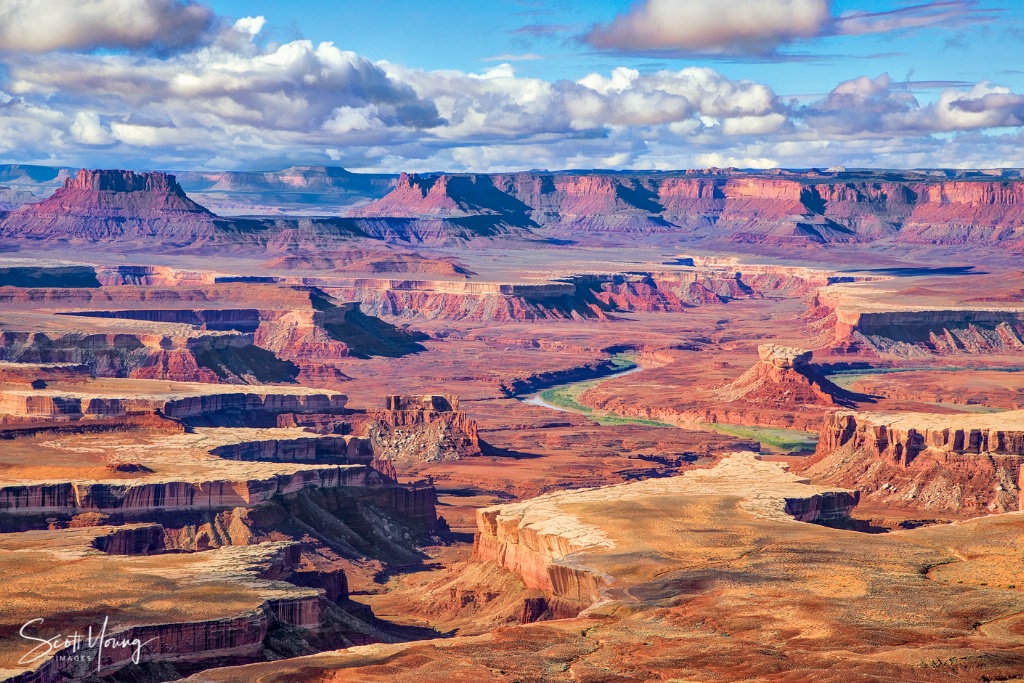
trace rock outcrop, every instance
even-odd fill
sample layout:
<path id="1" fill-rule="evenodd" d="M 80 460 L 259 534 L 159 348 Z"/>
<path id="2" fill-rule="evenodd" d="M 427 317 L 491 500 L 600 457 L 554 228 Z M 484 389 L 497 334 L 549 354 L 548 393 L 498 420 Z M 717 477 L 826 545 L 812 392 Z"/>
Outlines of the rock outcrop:
<path id="1" fill-rule="evenodd" d="M 868 496 L 893 506 L 980 514 L 1020 510 L 1021 468 L 1024 463 L 1024 410 L 989 414 L 942 414 L 907 413 L 893 414 L 840 411 L 830 415 L 823 426 L 816 455 L 801 465 L 801 471 L 836 485 L 855 486 Z"/>
<path id="2" fill-rule="evenodd" d="M 82 169 L 51 196 L 42 202 L 26 205 L 8 215 L 0 224 L 0 236 L 43 240 L 62 239 L 76 241 L 97 241 L 151 239 L 189 245 L 197 240 L 211 240 L 216 229 L 214 215 L 187 197 L 172 175 L 161 173 L 137 173 L 130 171 L 95 171 Z"/>
<path id="3" fill-rule="evenodd" d="M 737 453 L 727 457 L 709 470 L 692 470 L 680 476 L 597 488 L 553 493 L 522 502 L 485 508 L 477 512 L 477 532 L 474 555 L 478 561 L 491 562 L 520 576 L 527 587 L 541 590 L 564 605 L 576 605 L 578 612 L 601 600 L 609 588 L 609 578 L 588 567 L 589 554 L 615 553 L 617 546 L 607 526 L 576 511 L 581 509 L 606 510 L 613 516 L 616 508 L 629 506 L 632 501 L 665 496 L 681 501 L 694 497 L 738 496 L 742 509 L 757 516 L 773 520 L 822 521 L 847 517 L 859 500 L 858 492 L 809 486 L 809 481 L 787 473 L 783 464 L 762 462 L 752 453 Z"/>
<path id="4" fill-rule="evenodd" d="M 723 401 L 745 401 L 755 403 L 765 408 L 782 409 L 792 409 L 802 406 L 832 407 L 837 406 L 850 406 L 855 403 L 853 394 L 839 387 L 820 374 L 811 363 L 813 353 L 807 350 L 764 343 L 758 347 L 759 361 L 738 379 L 716 392 Z"/>
<path id="5" fill-rule="evenodd" d="M 165 550 L 164 537 L 164 528 L 156 523 L 146 525 L 128 525 L 114 528 L 109 534 L 96 537 L 93 541 L 93 546 L 100 551 L 113 555 L 147 555 L 161 552 Z"/>
<path id="6" fill-rule="evenodd" d="M 429 462 L 452 460 L 481 455 L 482 449 L 477 423 L 465 413 L 458 410 L 459 400 L 454 396 L 429 395 L 407 396 L 394 395 L 386 397 L 384 410 L 367 410 L 365 416 L 365 434 L 371 443 L 376 463 L 388 463 L 392 468 L 408 462 Z"/>
<path id="7" fill-rule="evenodd" d="M 957 181 L 913 172 L 878 174 L 867 172 L 804 173 L 794 172 L 765 173 L 709 169 L 660 174 L 579 172 L 402 176 L 390 194 L 358 211 L 358 215 L 421 218 L 457 217 L 495 220 L 569 233 L 618 233 L 680 231 L 697 238 L 721 238 L 754 243 L 849 243 L 891 238 L 899 242 L 961 244 L 971 241 L 1020 243 L 1024 235 L 1020 206 L 1024 201 L 1024 181 L 994 180 L 978 173 Z"/>

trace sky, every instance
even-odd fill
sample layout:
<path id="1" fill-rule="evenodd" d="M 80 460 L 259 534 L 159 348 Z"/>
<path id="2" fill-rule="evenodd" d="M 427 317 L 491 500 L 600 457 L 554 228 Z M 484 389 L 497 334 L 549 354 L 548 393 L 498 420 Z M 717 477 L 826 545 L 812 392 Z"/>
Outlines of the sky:
<path id="1" fill-rule="evenodd" d="M 1024 68 L 1019 58 L 1024 29 L 1024 2 L 1009 0 L 441 0 L 429 3 L 407 0 L 0 0 L 0 163 L 184 170 L 272 170 L 294 165 L 334 165 L 357 171 L 491 171 L 581 168 L 637 169 L 814 167 L 959 168 L 1024 167 Z"/>

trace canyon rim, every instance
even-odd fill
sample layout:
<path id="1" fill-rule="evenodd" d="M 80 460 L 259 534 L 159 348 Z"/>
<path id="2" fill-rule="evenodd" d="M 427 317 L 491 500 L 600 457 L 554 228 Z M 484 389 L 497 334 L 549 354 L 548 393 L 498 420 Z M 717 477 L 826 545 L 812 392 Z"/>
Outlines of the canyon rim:
<path id="1" fill-rule="evenodd" d="M 22 683 L 660 682 L 1024 681 L 1024 81 L 1017 54 L 1024 9 L 998 0 L 610 0 L 606 2 L 274 3 L 225 0 L 0 0 L 0 680 Z"/>

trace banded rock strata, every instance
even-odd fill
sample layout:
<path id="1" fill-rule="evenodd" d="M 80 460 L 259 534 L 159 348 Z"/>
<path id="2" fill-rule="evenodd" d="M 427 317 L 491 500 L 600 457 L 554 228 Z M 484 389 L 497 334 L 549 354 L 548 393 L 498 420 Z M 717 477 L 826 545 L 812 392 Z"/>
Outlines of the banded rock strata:
<path id="1" fill-rule="evenodd" d="M 903 413 L 895 414 L 839 411 L 830 415 L 823 426 L 816 455 L 800 466 L 802 471 L 831 484 L 856 487 L 869 497 L 894 506 L 981 514 L 1021 510 L 1021 468 L 1024 463 L 1024 411 L 1010 411 L 991 414 L 947 414 Z"/>
<path id="2" fill-rule="evenodd" d="M 809 522 L 847 517 L 859 500 L 859 492 L 810 486 L 808 480 L 788 473 L 784 465 L 762 461 L 754 453 L 733 453 L 710 469 L 689 471 L 680 476 L 588 489 L 558 492 L 522 502 L 485 508 L 477 512 L 477 534 L 474 553 L 478 561 L 491 562 L 520 576 L 527 587 L 544 591 L 563 606 L 563 611 L 571 612 L 570 605 L 576 605 L 578 611 L 600 601 L 611 579 L 587 568 L 587 553 L 613 553 L 618 550 L 608 533 L 576 511 L 582 506 L 597 506 L 611 510 L 630 501 L 658 497 L 686 499 L 705 496 L 738 498 L 741 510 L 765 519 Z"/>

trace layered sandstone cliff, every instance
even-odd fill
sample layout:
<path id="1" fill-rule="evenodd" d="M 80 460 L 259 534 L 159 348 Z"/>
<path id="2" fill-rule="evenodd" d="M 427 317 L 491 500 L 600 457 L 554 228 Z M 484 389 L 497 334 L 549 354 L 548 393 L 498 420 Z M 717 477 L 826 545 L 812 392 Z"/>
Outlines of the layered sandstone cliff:
<path id="1" fill-rule="evenodd" d="M 574 232 L 621 232 L 681 230 L 699 238 L 727 237 L 738 241 L 822 243 L 864 242 L 894 236 L 897 241 L 916 243 L 1021 242 L 1024 237 L 1024 221 L 1019 214 L 1024 182 L 980 178 L 953 182 L 912 173 L 883 175 L 877 179 L 861 173 L 806 174 L 788 173 L 783 176 L 754 173 L 697 171 L 684 173 L 644 174 L 583 172 L 403 176 L 391 194 L 359 210 L 358 215 L 418 217 L 427 216 L 503 216 L 506 221 L 531 222 L 543 228 Z"/>
<path id="2" fill-rule="evenodd" d="M 300 555 L 298 543 L 274 542 L 245 547 L 229 547 L 196 556 L 165 569 L 153 563 L 132 566 L 131 572 L 136 578 L 131 586 L 141 598 L 158 596 L 151 583 L 155 581 L 194 601 L 214 590 L 222 595 L 223 607 L 198 607 L 181 610 L 153 608 L 148 616 L 120 608 L 106 626 L 104 641 L 74 643 L 59 641 L 49 655 L 26 665 L 9 652 L 0 653 L 6 674 L 24 671 L 4 680 L 20 683 L 50 683 L 112 675 L 130 663 L 174 662 L 195 665 L 222 657 L 237 662 L 258 656 L 272 627 L 284 625 L 308 632 L 319 628 L 324 590 L 304 587 L 285 582 L 299 569 Z M 62 575 L 63 580 L 71 581 L 73 569 L 60 567 L 67 563 L 55 562 L 50 574 Z M 43 625 L 50 616 L 49 605 L 38 604 Z M 36 550 L 42 555 L 57 558 L 53 548 L 43 545 Z M 111 557 L 109 570 L 118 575 L 125 568 Z M 77 564 L 95 562 L 86 551 Z M 112 579 L 103 579 L 105 589 L 116 589 Z M 102 615 L 93 626 L 95 636 L 103 622 Z M 22 587 L 21 600 L 34 600 Z M 10 549 L 5 549 L 5 564 L 9 564 Z"/>
<path id="3" fill-rule="evenodd" d="M 628 509 L 637 501 L 674 500 L 681 504 L 696 498 L 714 499 L 724 497 L 738 499 L 741 510 L 765 519 L 809 522 L 847 517 L 858 501 L 858 492 L 809 486 L 809 481 L 787 473 L 781 464 L 764 462 L 752 453 L 734 453 L 709 470 L 692 470 L 680 476 L 588 489 L 553 493 L 522 502 L 481 509 L 477 513 L 478 532 L 473 553 L 478 561 L 491 562 L 520 576 L 527 587 L 541 590 L 563 604 L 563 610 L 574 604 L 579 611 L 605 598 L 615 579 L 595 569 L 592 558 L 624 551 L 614 539 L 617 509 Z"/>
<path id="4" fill-rule="evenodd" d="M 1021 467 L 1024 463 L 1024 410 L 989 414 L 968 413 L 952 415 L 912 413 L 891 414 L 840 411 L 830 415 L 823 426 L 816 455 L 800 467 L 807 474 L 836 485 L 855 486 L 869 496 L 890 505 L 976 514 L 1020 510 L 1020 485 Z"/>
<path id="5" fill-rule="evenodd" d="M 928 295 L 921 302 L 913 289 L 904 293 L 899 290 L 885 291 L 862 290 L 846 285 L 833 285 L 817 290 L 812 300 L 809 315 L 818 320 L 832 334 L 829 342 L 833 349 L 841 351 L 866 351 L 910 357 L 928 354 L 949 355 L 1002 353 L 1018 353 L 1024 349 L 1024 313 L 1019 304 L 1019 297 L 1011 295 L 997 302 L 987 301 L 982 297 L 975 301 L 958 301 L 944 306 Z M 950 292 L 949 298 L 961 298 Z"/>
<path id="6" fill-rule="evenodd" d="M 192 509 L 218 509 L 254 506 L 268 501 L 275 497 L 308 488 L 365 487 L 376 474 L 363 465 L 325 466 L 301 468 L 268 476 L 223 480 L 175 481 L 91 482 L 0 484 L 0 511 L 11 513 L 61 512 L 75 514 L 88 511 L 111 512 L 134 512 L 161 509 L 185 510 Z"/>
<path id="7" fill-rule="evenodd" d="M 253 344 L 251 336 L 230 333 L 198 332 L 190 328 L 178 329 L 165 334 L 148 331 L 141 332 L 127 328 L 122 332 L 96 333 L 73 331 L 48 333 L 18 329 L 0 330 L 0 360 L 22 363 L 69 364 L 83 365 L 96 376 L 170 380 L 174 381 L 237 384 L 293 381 L 300 370 L 296 366 Z"/>
<path id="8" fill-rule="evenodd" d="M 161 173 L 137 173 L 130 171 L 94 171 L 82 169 L 51 196 L 41 202 L 24 206 L 8 215 L 0 224 L 0 236 L 34 239 L 50 239 L 57 235 L 67 240 L 96 241 L 151 238 L 187 244 L 200 239 L 209 240 L 215 231 L 215 216 L 187 197 L 172 175 Z"/>
<path id="9" fill-rule="evenodd" d="M 857 243 L 885 239 L 914 244 L 1024 244 L 1024 219 L 1021 215 L 1024 181 L 968 174 L 961 180 L 913 173 L 771 173 L 709 170 L 665 173 L 529 172 L 506 174 L 401 174 L 387 194 L 350 212 L 351 218 L 221 219 L 186 197 L 174 177 L 165 174 L 83 170 L 48 199 L 16 209 L 0 220 L 0 236 L 17 239 L 81 241 L 148 240 L 161 246 L 213 245 L 226 248 L 239 244 L 278 251 L 310 251 L 356 235 L 391 241 L 418 242 L 524 235 L 534 230 L 570 233 L 678 232 L 697 239 L 724 239 L 755 243 L 800 244 Z"/>
<path id="10" fill-rule="evenodd" d="M 771 296 L 802 296 L 829 282 L 830 273 L 811 269 L 756 265 L 695 265 L 687 258 L 688 269 L 619 273 L 580 273 L 541 283 L 514 283 L 356 278 L 348 279 L 320 277 L 303 279 L 306 283 L 317 286 L 338 299 L 362 302 L 362 308 L 372 315 L 388 317 L 491 321 L 500 322 L 613 317 L 617 313 L 646 312 L 680 312 L 690 307 Z"/>

